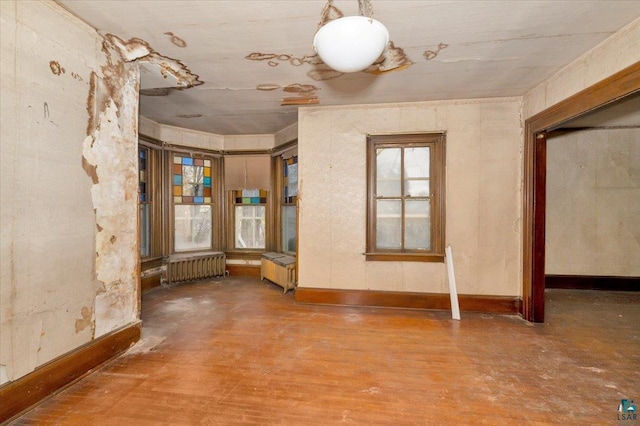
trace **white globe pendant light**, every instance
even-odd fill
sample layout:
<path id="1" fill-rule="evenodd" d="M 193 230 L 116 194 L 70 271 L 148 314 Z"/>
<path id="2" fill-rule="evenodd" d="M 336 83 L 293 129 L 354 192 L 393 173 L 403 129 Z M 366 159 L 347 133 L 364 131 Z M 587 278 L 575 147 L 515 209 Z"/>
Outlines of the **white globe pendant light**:
<path id="1" fill-rule="evenodd" d="M 389 41 L 389 32 L 383 24 L 373 18 L 364 16 L 349 16 L 333 20 L 322 26 L 315 35 L 313 43 L 314 49 L 326 65 L 339 72 L 348 73 L 362 71 L 374 63 L 383 52 Z"/>

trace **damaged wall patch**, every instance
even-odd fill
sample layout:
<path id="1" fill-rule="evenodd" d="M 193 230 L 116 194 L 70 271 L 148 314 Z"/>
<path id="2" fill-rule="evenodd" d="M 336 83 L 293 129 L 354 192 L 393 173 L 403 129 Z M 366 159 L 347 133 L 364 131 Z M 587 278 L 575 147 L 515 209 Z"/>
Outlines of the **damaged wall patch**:
<path id="1" fill-rule="evenodd" d="M 52 73 L 56 75 L 60 75 L 64 73 L 65 73 L 65 69 L 61 66 L 59 62 L 53 60 L 49 62 L 49 65 Z"/>
<path id="2" fill-rule="evenodd" d="M 91 326 L 92 334 L 92 339 L 93 337 L 94 322 L 93 317 L 93 310 L 89 308 L 85 306 L 81 308 L 81 318 L 75 321 L 75 329 L 76 335 Z"/>

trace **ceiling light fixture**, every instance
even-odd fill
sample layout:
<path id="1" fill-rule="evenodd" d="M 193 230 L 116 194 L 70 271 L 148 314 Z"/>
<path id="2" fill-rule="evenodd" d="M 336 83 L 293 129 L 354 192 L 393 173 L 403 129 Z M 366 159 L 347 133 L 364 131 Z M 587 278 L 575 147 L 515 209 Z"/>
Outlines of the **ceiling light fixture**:
<path id="1" fill-rule="evenodd" d="M 389 41 L 389 32 L 383 24 L 373 18 L 373 7 L 370 0 L 358 0 L 360 16 L 343 17 L 327 22 L 329 9 L 333 8 L 332 0 L 328 0 L 321 16 L 320 27 L 315 35 L 313 43 L 314 49 L 326 65 L 337 71 L 345 73 L 362 71 L 374 63 L 383 52 Z M 368 12 L 368 18 L 365 14 L 365 7 Z"/>

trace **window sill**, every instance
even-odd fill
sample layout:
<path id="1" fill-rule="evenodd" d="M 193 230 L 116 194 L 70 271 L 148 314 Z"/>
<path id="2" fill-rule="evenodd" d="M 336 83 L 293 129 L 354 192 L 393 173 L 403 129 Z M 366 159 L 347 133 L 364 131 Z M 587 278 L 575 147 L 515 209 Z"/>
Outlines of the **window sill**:
<path id="1" fill-rule="evenodd" d="M 260 260 L 263 253 L 269 251 L 265 249 L 258 249 L 251 251 L 244 250 L 242 251 L 238 250 L 226 251 L 227 260 L 228 259 L 232 260 L 236 259 L 243 260 Z"/>
<path id="2" fill-rule="evenodd" d="M 163 264 L 164 258 L 161 256 L 157 256 L 153 257 L 150 257 L 142 258 L 140 262 L 142 271 L 150 269 L 164 265 Z"/>
<path id="3" fill-rule="evenodd" d="M 423 262 L 444 263 L 445 259 L 444 254 L 432 254 L 410 253 L 363 253 L 366 257 L 366 261 L 391 261 L 414 262 Z"/>

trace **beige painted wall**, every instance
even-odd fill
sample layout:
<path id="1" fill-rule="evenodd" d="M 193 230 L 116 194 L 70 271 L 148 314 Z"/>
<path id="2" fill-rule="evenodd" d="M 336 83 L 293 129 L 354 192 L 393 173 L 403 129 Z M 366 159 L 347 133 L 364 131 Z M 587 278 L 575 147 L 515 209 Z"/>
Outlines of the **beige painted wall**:
<path id="1" fill-rule="evenodd" d="M 356 106 L 300 108 L 299 116 L 300 208 L 299 287 L 422 292 L 448 292 L 445 263 L 395 262 L 366 262 L 363 254 L 365 250 L 366 184 L 366 134 L 414 132 L 446 131 L 446 244 L 452 246 L 459 293 L 467 294 L 504 295 L 516 296 L 521 294 L 521 158 L 522 130 L 520 124 L 521 103 L 519 98 Z"/>
<path id="2" fill-rule="evenodd" d="M 640 276 L 640 129 L 609 129 L 581 131 L 549 139 L 547 152 L 546 273 L 552 274 Z"/>
<path id="3" fill-rule="evenodd" d="M 580 91 L 585 89 L 627 67 L 640 61 L 640 18 L 638 18 L 606 40 L 583 55 L 565 67 L 553 76 L 526 93 L 524 97 L 523 116 L 526 119 Z"/>
<path id="4" fill-rule="evenodd" d="M 0 1 L 2 118 L 1 122 L 0 191 L 1 263 L 0 290 L 0 383 L 15 380 L 54 358 L 72 350 L 103 334 L 138 320 L 137 269 L 137 176 L 136 151 L 138 66 L 124 64 L 121 72 L 108 79 L 102 71 L 112 71 L 120 65 L 119 56 L 109 49 L 102 51 L 102 38 L 92 29 L 64 11 L 53 2 Z M 93 73 L 96 84 L 96 102 L 88 102 Z"/>

